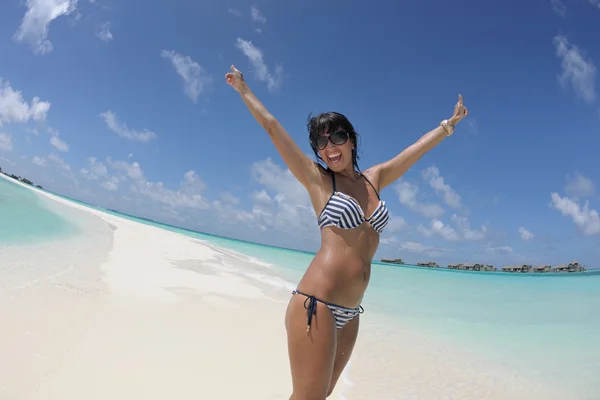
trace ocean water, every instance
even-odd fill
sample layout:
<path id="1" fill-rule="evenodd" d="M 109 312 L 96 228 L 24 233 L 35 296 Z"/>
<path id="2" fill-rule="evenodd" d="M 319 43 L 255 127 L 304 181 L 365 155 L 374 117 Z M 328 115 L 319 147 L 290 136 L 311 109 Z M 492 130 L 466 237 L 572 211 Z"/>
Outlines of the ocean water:
<path id="1" fill-rule="evenodd" d="M 475 356 L 508 368 L 516 373 L 550 382 L 573 393 L 582 393 L 576 399 L 600 398 L 600 274 L 520 274 L 469 272 L 422 268 L 373 263 L 372 279 L 363 302 L 367 322 L 370 312 L 380 320 L 388 321 L 383 329 L 393 338 L 395 326 L 408 327 L 412 330 Z M 115 212 L 108 210 L 112 214 L 186 235 L 252 259 L 262 266 L 260 277 L 266 283 L 292 290 L 313 258 L 314 254 L 251 243 L 195 232 Z M 51 236 L 70 229 L 62 217 L 46 215 L 48 203 L 36 200 L 37 196 L 24 189 L 3 186 L 0 179 L 0 216 L 16 208 L 31 227 L 26 232 L 18 235 L 22 238 L 35 239 L 43 236 L 45 231 Z M 1 219 L 0 236 L 12 231 L 7 224 L 19 225 L 23 223 L 19 218 Z"/>
<path id="2" fill-rule="evenodd" d="M 0 178 L 0 245 L 7 244 L 31 243 L 35 241 L 42 240 L 62 238 L 77 234 L 79 230 L 76 226 L 52 210 L 53 205 L 46 199 L 42 198 L 33 192 L 25 189 L 7 179 Z"/>

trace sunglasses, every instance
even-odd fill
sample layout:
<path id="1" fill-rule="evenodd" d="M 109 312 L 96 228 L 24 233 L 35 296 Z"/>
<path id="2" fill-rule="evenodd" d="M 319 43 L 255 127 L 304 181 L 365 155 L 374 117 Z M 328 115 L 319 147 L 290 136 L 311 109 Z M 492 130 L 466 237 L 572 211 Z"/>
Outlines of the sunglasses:
<path id="1" fill-rule="evenodd" d="M 349 134 L 345 131 L 339 130 L 341 131 L 336 131 L 327 136 L 322 135 L 317 138 L 314 142 L 314 144 L 318 150 L 323 150 L 327 145 L 330 140 L 334 145 L 342 145 L 349 139 Z"/>

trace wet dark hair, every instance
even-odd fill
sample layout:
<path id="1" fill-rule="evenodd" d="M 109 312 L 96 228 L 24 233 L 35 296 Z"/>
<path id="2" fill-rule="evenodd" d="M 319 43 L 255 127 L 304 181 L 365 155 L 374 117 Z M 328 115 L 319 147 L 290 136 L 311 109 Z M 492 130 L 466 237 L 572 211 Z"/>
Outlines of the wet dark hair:
<path id="1" fill-rule="evenodd" d="M 347 132 L 349 136 L 349 140 L 353 143 L 354 147 L 352 151 L 352 162 L 355 170 L 360 171 L 357 161 L 358 161 L 358 146 L 357 144 L 358 134 L 348 119 L 342 114 L 335 112 L 324 112 L 313 117 L 309 114 L 307 126 L 309 135 L 309 141 L 317 159 L 317 163 L 323 167 L 326 171 L 330 170 L 324 161 L 320 156 L 316 144 L 317 138 L 326 132 L 331 133 L 337 130 L 343 130 Z"/>

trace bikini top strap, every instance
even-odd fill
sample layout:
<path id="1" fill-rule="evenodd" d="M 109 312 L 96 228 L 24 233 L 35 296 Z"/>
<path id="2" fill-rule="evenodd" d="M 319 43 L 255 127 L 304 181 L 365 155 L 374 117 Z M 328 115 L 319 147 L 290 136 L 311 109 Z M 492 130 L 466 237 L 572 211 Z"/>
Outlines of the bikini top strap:
<path id="1" fill-rule="evenodd" d="M 332 185 L 333 191 L 335 194 L 336 190 L 335 174 L 332 170 L 331 172 L 332 180 Z"/>
<path id="2" fill-rule="evenodd" d="M 370 181 L 364 174 L 360 173 L 360 175 L 364 177 L 364 178 L 371 186 L 375 192 L 379 200 L 380 200 L 380 197 L 377 191 L 374 186 Z"/>

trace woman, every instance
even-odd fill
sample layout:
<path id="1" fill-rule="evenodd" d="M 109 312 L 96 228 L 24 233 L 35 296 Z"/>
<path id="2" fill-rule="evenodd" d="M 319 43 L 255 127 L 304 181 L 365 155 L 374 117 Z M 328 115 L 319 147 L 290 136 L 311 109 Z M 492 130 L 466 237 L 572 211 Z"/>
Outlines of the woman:
<path id="1" fill-rule="evenodd" d="M 308 122 L 309 140 L 318 161 L 323 162 L 327 168 L 307 157 L 278 122 L 248 88 L 240 71 L 231 65 L 232 72 L 226 74 L 226 82 L 238 92 L 254 117 L 267 132 L 289 169 L 309 193 L 321 232 L 321 246 L 290 299 L 285 318 L 293 387 L 292 400 L 323 399 L 330 395 L 351 355 L 357 336 L 359 324 L 360 304 L 369 281 L 372 259 L 379 244 L 379 237 L 390 217 L 384 202 L 378 197 L 380 192 L 399 178 L 423 155 L 453 133 L 455 125 L 468 114 L 460 95 L 452 116 L 392 159 L 361 172 L 357 165 L 357 134 L 348 120 L 342 114 L 331 112 L 315 116 Z"/>

